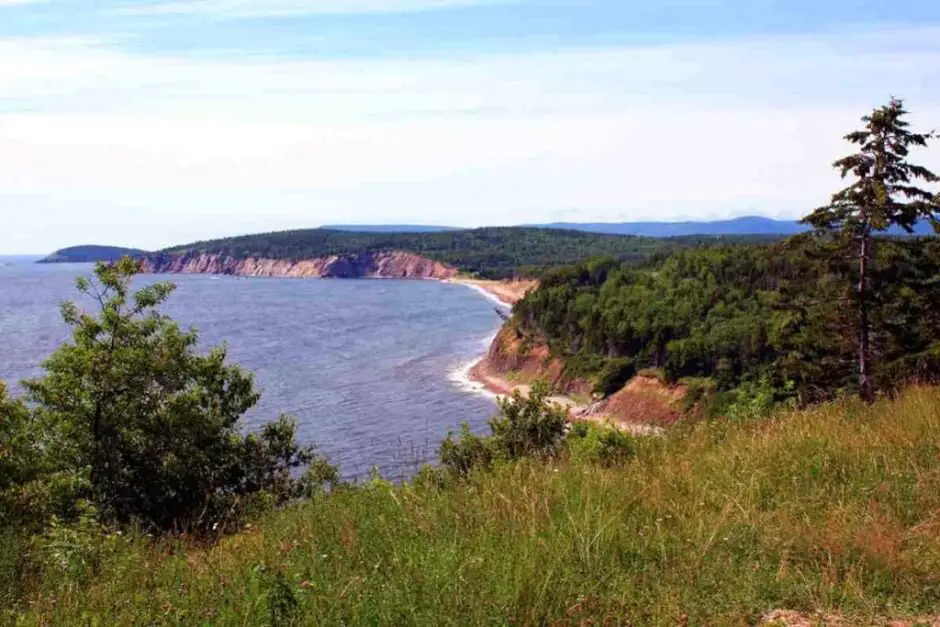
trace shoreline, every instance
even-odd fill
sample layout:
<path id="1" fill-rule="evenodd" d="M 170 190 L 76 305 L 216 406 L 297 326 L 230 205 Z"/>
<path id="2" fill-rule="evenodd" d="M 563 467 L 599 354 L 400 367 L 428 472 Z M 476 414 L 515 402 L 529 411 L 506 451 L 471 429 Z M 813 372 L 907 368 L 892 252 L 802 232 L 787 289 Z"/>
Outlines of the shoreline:
<path id="1" fill-rule="evenodd" d="M 490 300 L 504 307 L 511 308 L 523 298 L 528 292 L 537 287 L 538 281 L 532 279 L 508 280 L 490 280 L 455 277 L 443 279 L 437 279 L 444 283 L 450 284 L 463 285 L 480 293 Z"/>
<path id="2" fill-rule="evenodd" d="M 488 362 L 489 352 L 501 326 L 483 341 L 484 352 L 480 356 L 460 364 L 451 371 L 448 378 L 459 388 L 467 392 L 483 396 L 496 401 L 510 397 L 518 391 L 525 399 L 531 390 L 531 385 L 514 383 L 499 373 L 493 372 Z M 618 429 L 636 436 L 661 436 L 664 430 L 658 426 L 630 421 L 619 420 L 600 411 L 601 403 L 585 404 L 565 395 L 552 395 L 547 400 L 564 408 L 567 412 L 569 422 L 584 421 L 597 423 Z M 464 285 L 473 289 L 490 300 L 510 309 L 536 284 L 531 282 L 521 290 L 519 284 L 510 284 L 505 282 L 458 279 L 449 279 L 443 282 Z M 516 300 L 508 302 L 514 295 Z M 514 290 L 507 294 L 507 288 Z"/>

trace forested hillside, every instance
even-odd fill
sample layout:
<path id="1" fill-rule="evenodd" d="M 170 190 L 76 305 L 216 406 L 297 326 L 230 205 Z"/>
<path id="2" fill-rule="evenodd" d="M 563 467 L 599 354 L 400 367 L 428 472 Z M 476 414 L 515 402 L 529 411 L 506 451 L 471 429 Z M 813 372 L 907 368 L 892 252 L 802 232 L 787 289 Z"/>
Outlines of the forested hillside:
<path id="1" fill-rule="evenodd" d="M 116 261 L 124 256 L 139 257 L 150 253 L 144 250 L 120 247 L 91 245 L 84 245 L 61 249 L 38 262 L 41 263 L 89 263 L 101 261 Z"/>
<path id="2" fill-rule="evenodd" d="M 548 342 L 554 353 L 564 357 L 573 373 L 598 373 L 613 363 L 635 368 L 661 368 L 670 381 L 691 377 L 709 377 L 718 390 L 728 390 L 744 384 L 771 386 L 780 397 L 793 396 L 809 401 L 854 388 L 854 337 L 844 331 L 854 326 L 848 286 L 841 279 L 844 262 L 830 260 L 823 240 L 807 237 L 771 245 L 743 245 L 679 251 L 636 268 L 610 259 L 596 259 L 546 273 L 541 286 L 516 307 L 516 322 L 530 339 Z M 940 341 L 935 332 L 940 326 L 940 242 L 933 238 L 917 240 L 880 240 L 872 267 L 873 277 L 882 286 L 871 317 L 879 387 L 891 387 L 907 378 L 936 372 L 940 359 Z"/>
<path id="3" fill-rule="evenodd" d="M 332 255 L 355 255 L 384 251 L 401 251 L 415 253 L 485 278 L 503 278 L 515 275 L 536 275 L 548 268 L 573 263 L 591 256 L 607 256 L 622 261 L 640 261 L 652 253 L 665 252 L 681 247 L 715 242 L 714 238 L 685 238 L 681 240 L 659 240 L 641 237 L 595 234 L 555 229 L 501 227 L 446 232 L 408 233 L 363 233 L 315 229 L 251 235 L 196 243 L 164 250 L 161 254 L 201 253 L 230 255 L 236 258 L 252 257 L 298 261 Z"/>

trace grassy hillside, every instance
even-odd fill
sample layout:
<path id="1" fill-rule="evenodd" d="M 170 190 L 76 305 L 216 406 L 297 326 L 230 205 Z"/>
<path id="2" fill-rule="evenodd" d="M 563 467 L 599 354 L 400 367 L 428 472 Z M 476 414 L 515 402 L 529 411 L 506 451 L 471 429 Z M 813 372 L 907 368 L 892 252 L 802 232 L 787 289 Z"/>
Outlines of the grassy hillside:
<path id="1" fill-rule="evenodd" d="M 332 255 L 356 255 L 368 252 L 396 250 L 416 253 L 487 278 L 502 278 L 518 274 L 535 274 L 547 268 L 568 264 L 592 256 L 608 256 L 623 261 L 638 261 L 652 253 L 669 251 L 682 246 L 696 245 L 700 240 L 690 239 L 681 242 L 637 237 L 583 233 L 563 230 L 531 228 L 484 228 L 470 230 L 418 233 L 363 233 L 317 229 L 250 235 L 191 244 L 172 248 L 162 252 L 172 254 L 199 252 L 230 255 L 237 258 L 254 257 L 299 260 Z"/>
<path id="2" fill-rule="evenodd" d="M 393 486 L 377 481 L 275 513 L 215 546 L 112 536 L 93 560 L 78 563 L 54 555 L 47 570 L 34 575 L 31 594 L 18 624 L 417 625 L 563 625 L 596 624 L 677 625 L 685 613 L 690 625 L 754 625 L 764 613 L 777 608 L 838 613 L 850 625 L 881 624 L 876 617 L 909 617 L 940 612 L 940 388 L 914 388 L 898 399 L 867 407 L 850 402 L 753 422 L 712 422 L 681 428 L 663 438 L 637 442 L 637 458 L 619 467 L 601 467 L 583 459 L 577 450 L 551 466 L 528 460 L 440 488 L 420 485 Z M 65 540 L 58 549 L 67 556 L 71 548 Z"/>

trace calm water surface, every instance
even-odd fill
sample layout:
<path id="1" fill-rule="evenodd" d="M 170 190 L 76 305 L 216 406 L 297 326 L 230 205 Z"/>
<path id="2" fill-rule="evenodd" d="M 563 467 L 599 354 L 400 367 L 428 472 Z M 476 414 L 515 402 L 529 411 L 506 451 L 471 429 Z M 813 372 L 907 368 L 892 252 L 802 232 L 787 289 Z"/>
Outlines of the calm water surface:
<path id="1" fill-rule="evenodd" d="M 261 404 L 244 419 L 249 430 L 285 412 L 297 416 L 301 441 L 317 444 L 350 478 L 365 476 L 374 464 L 389 478 L 400 478 L 422 460 L 435 455 L 439 441 L 464 420 L 480 431 L 495 410 L 495 403 L 456 381 L 453 373 L 482 352 L 500 322 L 489 300 L 466 287 L 429 281 L 362 280 L 348 281 L 219 277 L 198 275 L 163 277 L 179 286 L 163 310 L 184 325 L 196 327 L 205 346 L 227 342 L 231 360 L 254 372 L 263 394 Z M 70 336 L 57 311 L 61 302 L 75 297 L 74 278 L 91 273 L 89 265 L 37 265 L 0 258 L 0 379 L 17 389 L 16 381 L 42 375 L 41 361 Z M 140 283 L 154 281 L 154 277 L 142 277 Z"/>

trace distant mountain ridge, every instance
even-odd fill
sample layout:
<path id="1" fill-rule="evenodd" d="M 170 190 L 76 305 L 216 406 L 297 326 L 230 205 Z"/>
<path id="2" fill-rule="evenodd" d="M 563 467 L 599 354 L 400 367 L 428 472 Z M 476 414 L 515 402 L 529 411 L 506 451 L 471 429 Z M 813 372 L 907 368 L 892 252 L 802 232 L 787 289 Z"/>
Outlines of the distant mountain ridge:
<path id="1" fill-rule="evenodd" d="M 116 261 L 126 256 L 135 257 L 143 257 L 151 252 L 138 249 L 111 246 L 91 245 L 82 245 L 59 250 L 44 258 L 40 259 L 37 263 L 87 263 Z"/>
<path id="2" fill-rule="evenodd" d="M 427 225 L 324 225 L 319 228 L 325 230 L 364 233 L 435 233 L 452 231 L 465 230 L 458 227 L 439 226 Z"/>
<path id="3" fill-rule="evenodd" d="M 543 224 L 520 225 L 526 227 L 558 229 L 602 234 L 629 235 L 662 238 L 694 236 L 741 236 L 745 235 L 788 236 L 806 232 L 813 229 L 793 220 L 780 220 L 759 216 L 743 216 L 724 220 L 702 221 L 682 221 L 676 222 L 662 221 L 618 222 L 559 222 Z M 320 227 L 324 229 L 365 233 L 410 233 L 443 232 L 462 230 L 455 227 L 411 225 L 333 225 Z M 925 222 L 915 226 L 915 233 L 921 235 L 933 234 L 932 227 Z M 904 230 L 892 229 L 889 234 L 902 235 Z"/>
<path id="4" fill-rule="evenodd" d="M 709 221 L 653 222 L 593 223 L 571 223 L 561 222 L 542 225 L 548 228 L 561 228 L 588 232 L 655 237 L 676 237 L 696 235 L 773 235 L 788 236 L 808 231 L 812 229 L 795 221 L 778 220 L 760 216 L 743 216 L 737 218 Z"/>

